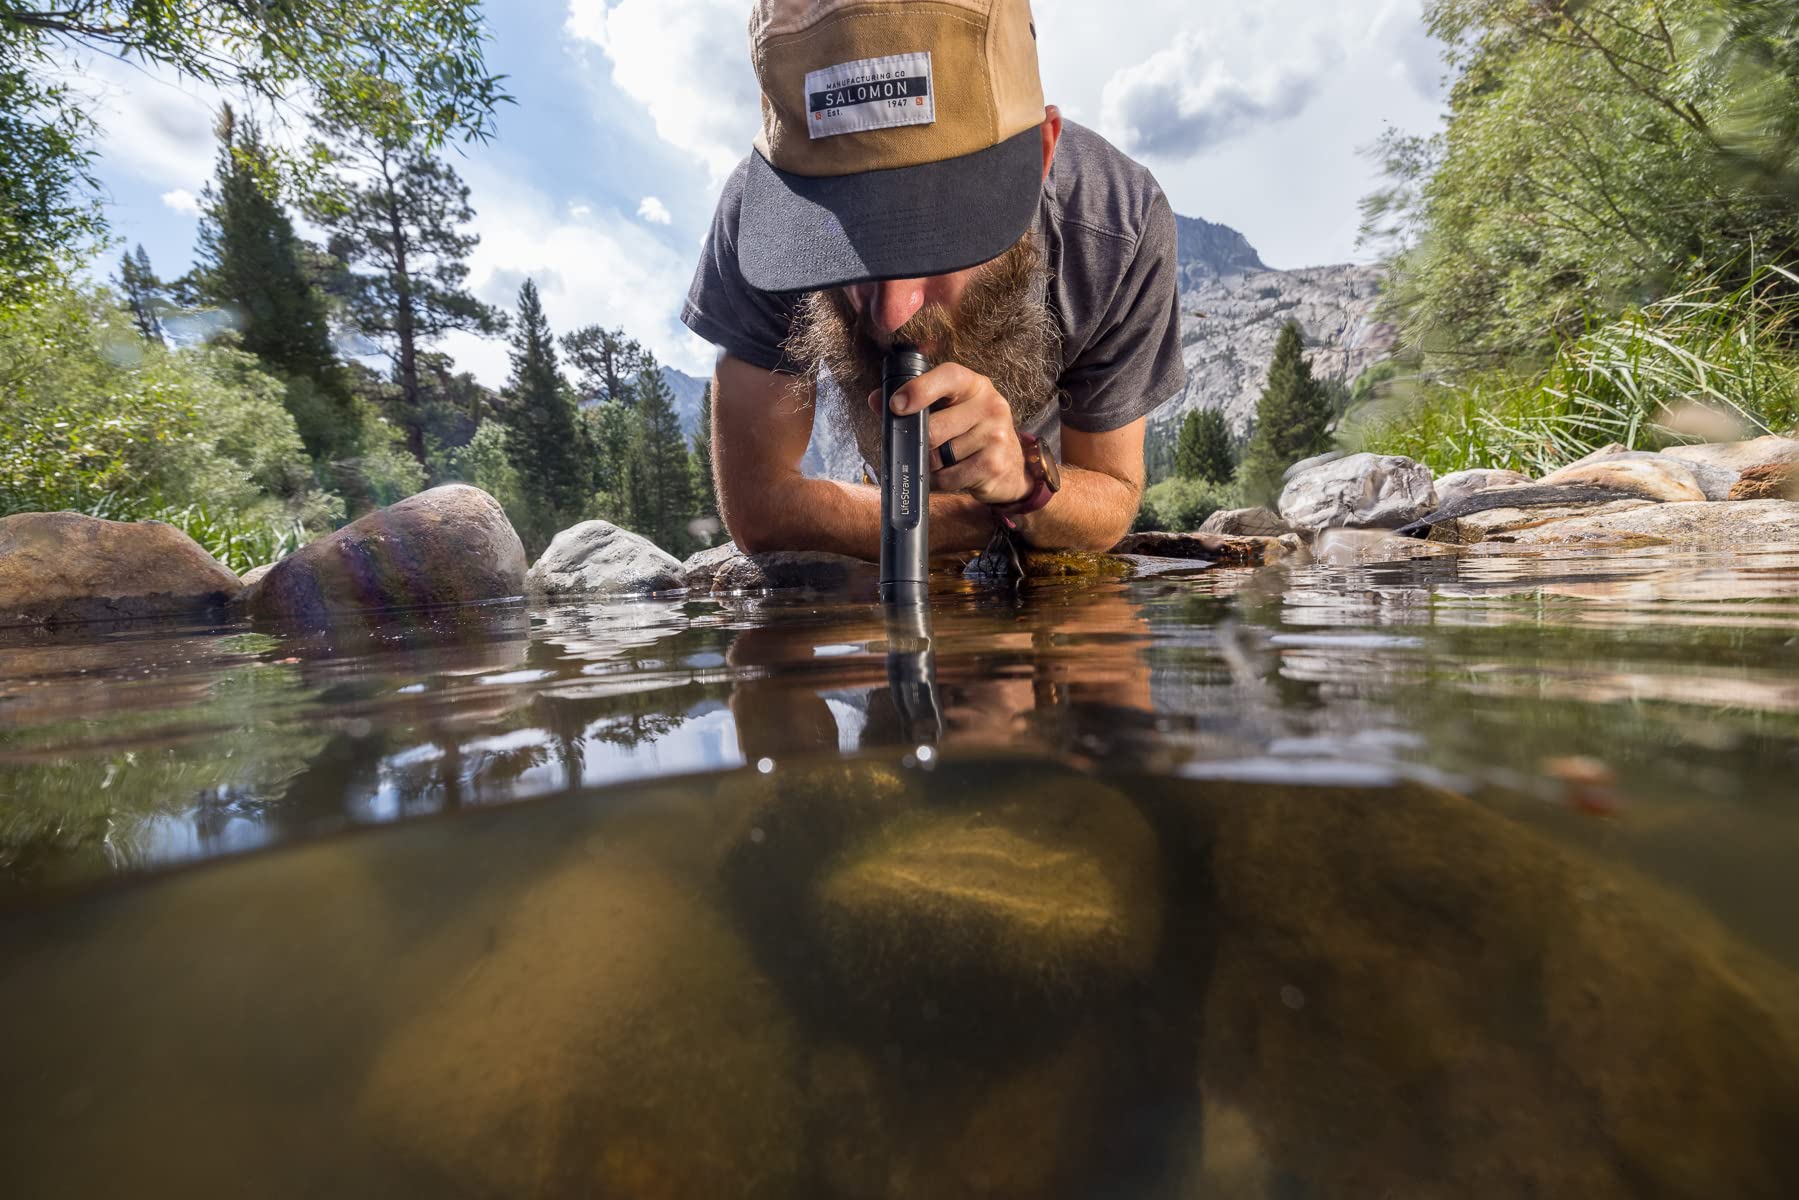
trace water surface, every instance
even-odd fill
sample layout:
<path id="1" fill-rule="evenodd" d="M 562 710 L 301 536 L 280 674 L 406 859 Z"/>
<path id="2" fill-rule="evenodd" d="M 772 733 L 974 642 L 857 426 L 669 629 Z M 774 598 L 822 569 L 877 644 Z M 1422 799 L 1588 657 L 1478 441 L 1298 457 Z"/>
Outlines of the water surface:
<path id="1" fill-rule="evenodd" d="M 652 600 L 437 614 L 312 635 L 138 627 L 0 642 L 0 1154 L 27 1195 L 1230 1196 L 1785 1195 L 1799 1182 L 1799 785 L 1799 554 L 1632 553 L 1184 572 L 1138 582 L 1049 580 L 1015 597 L 945 585 L 928 630 L 890 623 L 861 596 Z"/>

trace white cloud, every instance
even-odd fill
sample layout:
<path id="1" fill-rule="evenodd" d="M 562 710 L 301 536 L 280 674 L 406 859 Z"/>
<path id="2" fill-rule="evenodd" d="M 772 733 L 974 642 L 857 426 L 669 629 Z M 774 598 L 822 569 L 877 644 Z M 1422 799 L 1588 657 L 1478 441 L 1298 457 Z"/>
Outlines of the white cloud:
<path id="1" fill-rule="evenodd" d="M 572 217 L 578 219 L 582 219 L 590 216 L 593 210 L 589 204 L 578 202 L 574 202 L 569 205 L 569 212 Z"/>
<path id="2" fill-rule="evenodd" d="M 198 215 L 200 210 L 199 201 L 194 193 L 184 188 L 176 188 L 162 194 L 160 198 L 164 206 L 176 212 L 191 215 Z"/>
<path id="3" fill-rule="evenodd" d="M 597 46 L 610 62 L 613 85 L 640 104 L 661 139 L 704 162 L 716 182 L 722 180 L 747 151 L 759 126 L 760 94 L 749 60 L 747 5 L 740 0 L 569 0 L 565 31 L 577 40 Z"/>
<path id="4" fill-rule="evenodd" d="M 1101 103 L 1102 123 L 1125 150 L 1170 158 L 1188 157 L 1261 126 L 1297 115 L 1316 97 L 1336 55 L 1320 46 L 1303 52 L 1290 61 L 1269 63 L 1239 78 L 1236 57 L 1221 54 L 1217 43 L 1185 31 L 1169 46 L 1139 63 L 1119 71 L 1104 86 Z"/>
<path id="5" fill-rule="evenodd" d="M 470 260 L 470 287 L 480 298 L 509 312 L 516 308 L 518 288 L 527 277 L 535 280 L 547 315 L 558 335 L 587 324 L 624 327 L 667 364 L 692 373 L 709 373 L 715 354 L 680 324 L 678 316 L 695 263 L 689 252 L 675 250 L 631 215 L 606 206 L 559 204 L 524 180 L 521 172 L 486 163 L 469 165 L 463 170 L 478 210 L 472 229 L 482 237 Z M 510 369 L 505 341 L 455 334 L 443 344 L 461 366 L 492 386 L 503 383 Z"/>
<path id="6" fill-rule="evenodd" d="M 671 223 L 672 217 L 668 209 L 660 199 L 654 196 L 647 196 L 642 199 L 637 210 L 637 215 L 644 220 L 653 224 L 667 225 Z"/>

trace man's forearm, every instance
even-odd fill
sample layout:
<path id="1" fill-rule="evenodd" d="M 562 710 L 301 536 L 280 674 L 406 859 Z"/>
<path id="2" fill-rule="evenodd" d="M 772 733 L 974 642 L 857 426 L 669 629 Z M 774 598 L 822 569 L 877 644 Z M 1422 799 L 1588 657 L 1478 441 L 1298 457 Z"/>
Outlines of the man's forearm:
<path id="1" fill-rule="evenodd" d="M 756 550 L 821 550 L 877 562 L 880 552 L 880 493 L 874 486 L 796 477 L 769 488 L 764 495 L 760 535 L 753 541 Z M 1103 473 L 1064 466 L 1060 491 L 1043 510 L 1014 519 L 1026 541 L 1038 546 L 1104 551 L 1127 532 L 1138 508 L 1139 494 L 1130 484 Z M 987 506 L 961 493 L 933 493 L 930 499 L 932 553 L 981 550 L 990 540 L 997 520 Z"/>
<path id="2" fill-rule="evenodd" d="M 1046 507 L 1013 520 L 1023 538 L 1031 544 L 1047 548 L 1073 549 L 1100 552 L 1110 549 L 1128 532 L 1140 505 L 1141 491 L 1130 483 L 1103 472 L 1062 465 L 1060 489 Z"/>

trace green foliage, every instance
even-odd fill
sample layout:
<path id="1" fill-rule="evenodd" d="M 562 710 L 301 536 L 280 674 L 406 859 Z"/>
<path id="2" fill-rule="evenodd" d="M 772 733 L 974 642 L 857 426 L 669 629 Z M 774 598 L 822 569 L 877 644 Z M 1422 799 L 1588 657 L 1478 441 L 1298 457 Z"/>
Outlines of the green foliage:
<path id="1" fill-rule="evenodd" d="M 90 123 L 80 87 L 70 87 L 71 48 L 159 67 L 279 106 L 304 92 L 327 120 L 355 114 L 366 123 L 405 130 L 429 150 L 453 137 L 484 138 L 490 135 L 495 109 L 509 99 L 484 63 L 484 31 L 479 0 L 280 0 L 255 4 L 234 0 L 78 0 L 72 3 L 0 6 L 0 198 L 0 307 L 20 303 L 34 282 L 78 259 L 103 231 L 88 172 Z"/>
<path id="2" fill-rule="evenodd" d="M 597 325 L 588 325 L 561 338 L 570 363 L 579 374 L 579 390 L 582 400 L 587 403 L 615 402 L 628 407 L 636 403 L 636 382 L 646 370 L 653 369 L 654 359 L 639 342 L 628 337 L 623 329 L 606 329 Z"/>
<path id="3" fill-rule="evenodd" d="M 1215 511 L 1238 506 L 1239 500 L 1235 488 L 1228 484 L 1208 483 L 1195 479 L 1176 476 L 1149 487 L 1144 493 L 1139 512 L 1133 527 L 1135 531 L 1185 532 L 1195 530 Z"/>
<path id="4" fill-rule="evenodd" d="M 519 308 L 513 334 L 512 373 L 506 393 L 507 452 L 522 484 L 526 507 L 524 522 L 514 521 L 529 551 L 540 551 L 558 531 L 582 518 L 593 491 L 592 451 L 567 386 L 559 374 L 555 343 L 534 283 L 527 279 L 520 290 Z"/>
<path id="5" fill-rule="evenodd" d="M 1532 372 L 1493 371 L 1466 375 L 1427 387 L 1417 397 L 1363 414 L 1356 441 L 1365 449 L 1414 457 L 1439 473 L 1473 467 L 1501 467 L 1539 475 L 1613 442 L 1632 448 L 1657 448 L 1683 439 L 1667 422 L 1687 405 L 1700 404 L 1752 433 L 1782 432 L 1799 423 L 1799 363 L 1793 359 L 1796 307 L 1788 295 L 1799 279 L 1780 267 L 1762 266 L 1744 284 L 1731 288 L 1715 273 L 1666 298 L 1630 310 L 1564 345 L 1545 369 Z"/>
<path id="6" fill-rule="evenodd" d="M 279 545 L 297 523 L 316 528 L 343 514 L 341 503 L 317 489 L 294 422 L 282 405 L 283 385 L 262 372 L 254 358 L 226 344 L 176 351 L 143 339 L 128 316 L 105 293 L 63 290 L 47 294 L 39 304 L 0 316 L 0 512 L 72 510 L 119 519 L 163 518 L 184 528 L 205 526 L 218 535 L 198 538 L 235 569 L 247 568 L 262 546 Z"/>
<path id="7" fill-rule="evenodd" d="M 466 187 L 450 165 L 412 142 L 410 129 L 397 142 L 360 126 L 335 126 L 331 148 L 320 147 L 321 156 L 330 163 L 326 182 L 311 193 L 308 211 L 328 231 L 330 250 L 346 267 L 342 280 L 350 322 L 360 333 L 390 348 L 399 390 L 396 416 L 405 432 L 409 450 L 421 463 L 426 459 L 427 420 L 420 357 L 426 345 L 457 329 L 492 335 L 504 329 L 505 317 L 466 290 L 467 259 L 480 239 L 460 228 L 473 218 Z"/>
<path id="8" fill-rule="evenodd" d="M 636 382 L 637 400 L 626 468 L 627 525 L 678 558 L 690 552 L 693 539 L 686 528 L 695 514 L 688 449 L 674 410 L 672 396 L 654 359 L 649 357 Z"/>
<path id="9" fill-rule="evenodd" d="M 321 465 L 353 454 L 360 425 L 347 379 L 330 341 L 324 299 L 304 269 L 301 242 L 275 192 L 268 154 L 254 122 L 240 120 L 228 105 L 218 123 L 219 150 L 214 182 L 207 187 L 199 243 L 200 260 L 190 286 L 197 296 L 227 311 L 241 333 L 242 345 L 288 382 L 287 404 L 309 453 Z"/>
<path id="10" fill-rule="evenodd" d="M 525 492 L 507 449 L 508 428 L 497 420 L 484 420 L 466 444 L 446 451 L 436 472 L 439 482 L 464 482 L 485 490 L 501 504 L 516 527 L 529 518 Z"/>
<path id="11" fill-rule="evenodd" d="M 1391 184 L 1364 204 L 1364 233 L 1399 245 L 1386 304 L 1433 371 L 1540 361 L 1595 322 L 1666 293 L 1698 262 L 1748 264 L 1754 257 L 1790 265 L 1799 242 L 1799 188 L 1792 167 L 1799 134 L 1799 26 L 1793 7 L 1754 0 L 1589 0 L 1578 5 L 1519 0 L 1430 0 L 1426 21 L 1444 44 L 1453 81 L 1448 125 L 1438 140 L 1389 135 L 1377 150 Z"/>
<path id="12" fill-rule="evenodd" d="M 140 333 L 147 340 L 162 341 L 164 336 L 161 317 L 165 302 L 162 297 L 163 285 L 155 273 L 144 248 L 140 243 L 135 251 L 122 255 L 118 279 L 124 303 Z"/>
<path id="13" fill-rule="evenodd" d="M 1243 494 L 1253 502 L 1266 503 L 1279 494 L 1281 475 L 1290 464 L 1330 448 L 1328 428 L 1333 413 L 1327 389 L 1314 377 L 1304 354 L 1301 332 L 1297 324 L 1289 321 L 1279 335 L 1259 402 L 1253 432 L 1240 467 L 1239 480 Z"/>
<path id="14" fill-rule="evenodd" d="M 715 516 L 719 513 L 712 466 L 711 387 L 708 383 L 702 396 L 698 426 L 693 438 L 690 460 L 690 474 L 694 508 L 699 515 Z"/>
<path id="15" fill-rule="evenodd" d="M 94 249 L 105 229 L 89 168 L 92 155 L 86 144 L 93 123 L 65 80 L 50 69 L 39 36 L 0 10 L 0 184 L 0 308 L 18 307 L 34 299 L 45 285 L 53 287 L 66 278 L 68 263 Z"/>
<path id="16" fill-rule="evenodd" d="M 1219 409 L 1191 410 L 1183 422 L 1175 453 L 1174 472 L 1178 477 L 1213 483 L 1222 483 L 1231 480 L 1236 467 L 1235 454 L 1223 413 Z"/>

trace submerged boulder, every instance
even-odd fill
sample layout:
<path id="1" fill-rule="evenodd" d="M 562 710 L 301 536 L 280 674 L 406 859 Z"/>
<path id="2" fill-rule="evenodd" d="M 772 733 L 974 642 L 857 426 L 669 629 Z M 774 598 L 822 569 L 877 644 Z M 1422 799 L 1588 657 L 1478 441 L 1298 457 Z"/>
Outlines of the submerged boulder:
<path id="1" fill-rule="evenodd" d="M 488 493 L 468 485 L 456 484 L 430 489 L 366 516 L 278 562 L 245 596 L 252 618 L 326 625 L 334 613 L 469 603 L 519 596 L 525 589 L 526 560 L 523 547 L 500 505 Z"/>
<path id="2" fill-rule="evenodd" d="M 1396 528 L 1422 517 L 1438 505 L 1430 471 L 1410 458 L 1363 452 L 1333 460 L 1294 474 L 1281 493 L 1279 508 L 1281 518 L 1296 529 L 1311 531 L 1336 527 Z"/>
<path id="3" fill-rule="evenodd" d="M 1278 538 L 1293 531 L 1274 511 L 1263 506 L 1215 511 L 1201 525 L 1198 531 L 1203 534 Z"/>
<path id="4" fill-rule="evenodd" d="M 528 573 L 527 584 L 533 593 L 549 597 L 589 594 L 661 592 L 684 586 L 682 564 L 648 539 L 603 520 L 589 520 L 559 532 Z"/>
<path id="5" fill-rule="evenodd" d="M 239 578 L 179 529 L 161 522 L 116 522 L 70 512 L 14 514 L 0 519 L 0 625 L 72 623 L 220 613 L 241 589 Z"/>

